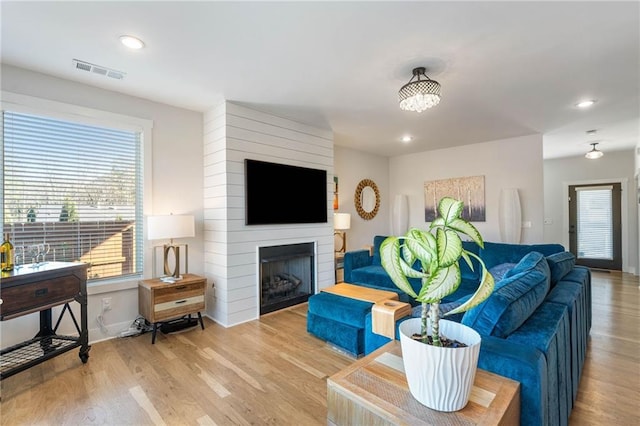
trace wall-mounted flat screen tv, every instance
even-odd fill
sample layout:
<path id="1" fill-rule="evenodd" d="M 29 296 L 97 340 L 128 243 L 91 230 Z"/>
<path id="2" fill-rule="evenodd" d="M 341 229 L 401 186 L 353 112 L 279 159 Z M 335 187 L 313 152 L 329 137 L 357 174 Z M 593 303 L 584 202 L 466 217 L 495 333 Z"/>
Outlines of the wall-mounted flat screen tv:
<path id="1" fill-rule="evenodd" d="M 286 224 L 317 223 L 327 223 L 327 171 L 323 170 L 245 159 L 245 212 L 247 225 Z"/>

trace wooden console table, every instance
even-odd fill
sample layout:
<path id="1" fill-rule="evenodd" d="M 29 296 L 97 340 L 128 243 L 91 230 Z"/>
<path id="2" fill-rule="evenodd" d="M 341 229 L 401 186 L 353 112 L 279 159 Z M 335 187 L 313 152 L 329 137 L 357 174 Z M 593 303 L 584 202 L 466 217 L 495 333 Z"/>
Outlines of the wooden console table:
<path id="1" fill-rule="evenodd" d="M 332 425 L 461 425 L 518 425 L 520 418 L 520 384 L 515 381 L 478 369 L 470 399 L 466 407 L 456 412 L 441 412 L 430 409 L 418 402 L 409 392 L 402 362 L 401 344 L 394 340 L 332 376 L 327 380 L 327 424 Z"/>
<path id="2" fill-rule="evenodd" d="M 88 343 L 87 298 L 86 282 L 88 265 L 83 263 L 63 262 L 46 262 L 36 267 L 25 265 L 9 273 L 3 272 L 0 281 L 2 301 L 0 305 L 0 320 L 4 321 L 35 312 L 40 313 L 40 329 L 34 338 L 4 349 L 0 350 L 0 380 L 4 379 L 74 348 L 80 347 L 79 357 L 84 364 L 88 361 L 90 347 Z M 67 311 L 71 317 L 79 336 L 64 336 L 56 334 L 60 322 Z M 69 305 L 73 300 L 80 304 L 81 313 L 79 325 Z M 64 305 L 55 325 L 52 327 L 52 306 Z"/>

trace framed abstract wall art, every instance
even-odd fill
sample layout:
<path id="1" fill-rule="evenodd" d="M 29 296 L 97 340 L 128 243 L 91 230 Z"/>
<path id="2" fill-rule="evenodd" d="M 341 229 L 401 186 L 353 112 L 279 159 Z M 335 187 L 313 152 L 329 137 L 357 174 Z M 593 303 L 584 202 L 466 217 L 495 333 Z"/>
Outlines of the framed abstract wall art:
<path id="1" fill-rule="evenodd" d="M 425 205 L 425 222 L 432 222 L 437 216 L 437 204 L 440 199 L 447 196 L 463 201 L 464 207 L 462 218 L 468 221 L 482 222 L 486 221 L 485 212 L 485 193 L 484 176 L 472 176 L 430 181 L 424 183 Z"/>

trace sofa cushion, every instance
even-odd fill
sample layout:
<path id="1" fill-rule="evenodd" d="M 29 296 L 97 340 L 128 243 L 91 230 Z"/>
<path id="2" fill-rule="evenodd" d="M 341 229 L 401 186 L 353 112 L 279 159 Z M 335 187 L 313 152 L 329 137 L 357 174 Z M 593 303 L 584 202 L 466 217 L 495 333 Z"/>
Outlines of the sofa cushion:
<path id="1" fill-rule="evenodd" d="M 571 371 L 571 358 L 570 319 L 566 306 L 553 303 L 544 303 L 536 309 L 522 326 L 515 331 L 507 338 L 507 343 L 516 342 L 539 350 L 545 354 L 546 362 L 547 386 L 547 402 L 548 406 L 547 419 L 543 424 L 548 425 L 567 425 L 566 420 L 560 421 L 558 419 L 568 419 L 572 404 Z"/>
<path id="2" fill-rule="evenodd" d="M 564 252 L 557 253 L 547 256 L 547 260 L 550 270 L 550 284 L 552 288 L 572 270 L 575 263 L 575 257 L 573 253 L 564 251 Z"/>
<path id="3" fill-rule="evenodd" d="M 482 335 L 490 335 L 505 338 L 523 324 L 527 319 L 543 301 L 549 289 L 549 269 L 547 261 L 541 253 L 531 252 L 522 259 L 509 273 L 514 273 L 496 284 L 494 291 L 489 298 L 479 305 L 465 313 L 462 319 L 462 323 L 473 328 Z"/>
<path id="4" fill-rule="evenodd" d="M 351 279 L 353 283 L 366 283 L 373 286 L 386 288 L 394 290 L 398 287 L 394 284 L 389 275 L 381 265 L 372 265 L 353 270 L 351 274 Z M 412 278 L 408 280 L 416 293 L 420 292 L 421 284 L 421 280 Z"/>
<path id="5" fill-rule="evenodd" d="M 364 327 L 365 314 L 370 311 L 373 303 L 341 296 L 325 292 L 321 292 L 310 297 L 308 301 L 308 312 L 338 322 L 361 328 Z"/>
<path id="6" fill-rule="evenodd" d="M 345 252 L 343 265 L 344 269 L 344 281 L 349 283 L 354 281 L 351 276 L 351 272 L 356 269 L 361 267 L 370 265 L 372 260 L 369 250 L 360 249 L 360 250 L 350 251 L 346 253 Z"/>
<path id="7" fill-rule="evenodd" d="M 545 256 L 564 251 L 564 247 L 559 244 L 543 244 L 527 245 L 485 242 L 484 247 L 480 251 L 480 256 L 483 260 L 487 268 L 491 268 L 502 263 L 517 263 L 527 254 L 534 251 L 541 253 Z"/>

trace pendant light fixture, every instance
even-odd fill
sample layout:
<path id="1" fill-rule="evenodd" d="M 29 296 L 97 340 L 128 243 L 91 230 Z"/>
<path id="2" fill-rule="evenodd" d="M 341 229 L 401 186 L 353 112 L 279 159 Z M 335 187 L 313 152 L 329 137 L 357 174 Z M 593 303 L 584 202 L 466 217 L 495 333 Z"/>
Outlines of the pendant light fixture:
<path id="1" fill-rule="evenodd" d="M 597 142 L 595 143 L 591 143 L 592 147 L 592 150 L 591 150 L 584 155 L 588 159 L 596 159 L 600 158 L 604 155 L 602 151 L 599 150 L 595 147 L 599 144 Z"/>
<path id="2" fill-rule="evenodd" d="M 410 111 L 421 112 L 438 104 L 441 97 L 441 85 L 436 81 L 426 76 L 426 67 L 418 67 L 413 69 L 413 75 L 409 82 L 399 89 L 399 101 L 400 109 Z"/>

